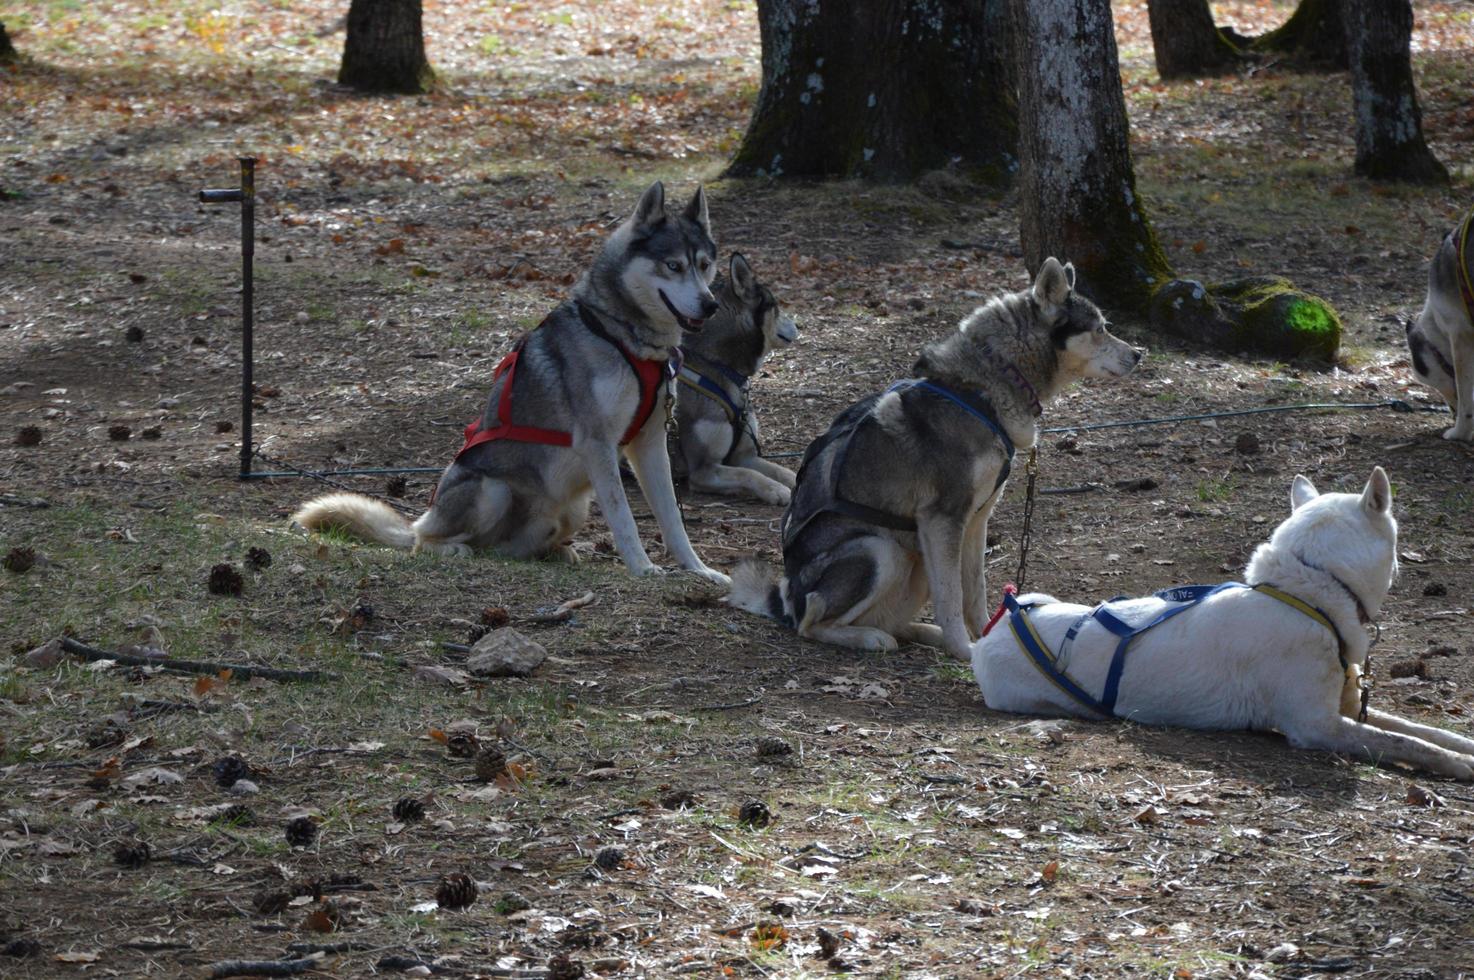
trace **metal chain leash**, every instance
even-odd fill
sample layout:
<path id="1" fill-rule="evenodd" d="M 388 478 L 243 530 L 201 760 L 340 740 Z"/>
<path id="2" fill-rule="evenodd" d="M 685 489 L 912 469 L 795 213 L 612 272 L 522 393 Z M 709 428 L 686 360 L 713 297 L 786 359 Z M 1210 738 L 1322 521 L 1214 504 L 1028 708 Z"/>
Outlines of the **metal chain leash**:
<path id="1" fill-rule="evenodd" d="M 1038 471 L 1038 444 L 1031 448 L 1026 468 L 1027 480 L 1023 521 L 1020 542 L 1019 564 L 1014 583 L 1020 593 L 1024 593 L 1028 557 L 1031 541 L 1031 526 L 1035 502 Z"/>

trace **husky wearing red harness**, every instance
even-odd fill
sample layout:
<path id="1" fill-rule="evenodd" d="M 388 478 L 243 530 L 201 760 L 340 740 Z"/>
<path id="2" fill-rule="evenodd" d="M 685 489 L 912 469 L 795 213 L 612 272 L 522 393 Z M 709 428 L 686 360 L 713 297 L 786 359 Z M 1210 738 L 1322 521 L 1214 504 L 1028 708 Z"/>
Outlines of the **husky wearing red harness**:
<path id="1" fill-rule="evenodd" d="M 523 338 L 497 368 L 486 408 L 465 430 L 465 443 L 440 479 L 428 511 L 411 524 L 380 502 L 356 494 L 332 494 L 308 502 L 293 517 L 306 528 L 339 527 L 368 540 L 401 548 L 459 555 L 486 548 L 518 558 L 556 557 L 572 561 L 571 539 L 586 522 L 591 496 L 596 497 L 623 562 L 637 576 L 658 572 L 642 545 L 620 478 L 620 451 L 628 460 L 655 517 L 668 553 L 684 568 L 721 585 L 729 579 L 704 564 L 690 545 L 674 493 L 666 440 L 666 421 L 683 331 L 696 331 L 719 307 L 709 288 L 716 271 L 716 254 L 704 191 L 699 189 L 682 213 L 667 212 L 662 183 L 645 190 L 632 215 L 618 227 L 568 299 Z"/>
<path id="2" fill-rule="evenodd" d="M 1376 622 L 1397 570 L 1397 529 L 1387 474 L 1376 466 L 1361 493 L 1319 493 L 1307 477 L 1296 476 L 1290 489 L 1291 514 L 1252 555 L 1242 583 L 1182 587 L 1143 598 L 1116 600 L 1091 608 L 1040 594 L 1010 597 L 971 654 L 974 673 L 990 709 L 1029 714 L 1091 718 L 1122 717 L 1142 723 L 1210 730 L 1280 731 L 1294 747 L 1344 753 L 1378 763 L 1402 763 L 1460 780 L 1474 780 L 1474 740 L 1373 709 L 1363 712 L 1362 681 L 1371 640 L 1364 627 Z"/>
<path id="3" fill-rule="evenodd" d="M 1034 447 L 1042 405 L 1072 381 L 1085 377 L 1118 378 L 1133 371 L 1142 353 L 1110 334 L 1099 308 L 1074 291 L 1074 269 L 1049 257 L 1029 289 L 995 299 L 966 317 L 957 332 L 924 348 L 911 377 L 850 407 L 807 449 L 782 526 L 784 574 L 781 580 L 759 560 L 738 565 L 729 604 L 791 624 L 805 637 L 841 646 L 872 650 L 894 650 L 899 640 L 935 646 L 964 662 L 988 617 L 984 561 L 988 518 L 1002 491 L 1015 450 Z M 930 597 L 936 624 L 913 621 Z"/>
<path id="4" fill-rule="evenodd" d="M 1446 236 L 1430 265 L 1428 290 L 1424 306 L 1416 321 L 1407 321 L 1407 341 L 1414 373 L 1420 381 L 1438 391 L 1454 414 L 1454 425 L 1443 432 L 1444 439 L 1474 441 L 1474 210 L 1471 210 L 1458 227 Z"/>
<path id="5" fill-rule="evenodd" d="M 749 383 L 773 348 L 791 345 L 799 334 L 793 319 L 783 314 L 771 291 L 760 282 L 741 253 L 734 253 L 729 261 L 729 276 L 714 289 L 722 308 L 699 333 L 688 338 L 678 379 L 676 410 L 678 443 L 692 489 L 714 493 L 747 494 L 774 505 L 787 505 L 795 479 L 793 471 L 762 457 L 758 421 L 749 399 Z"/>

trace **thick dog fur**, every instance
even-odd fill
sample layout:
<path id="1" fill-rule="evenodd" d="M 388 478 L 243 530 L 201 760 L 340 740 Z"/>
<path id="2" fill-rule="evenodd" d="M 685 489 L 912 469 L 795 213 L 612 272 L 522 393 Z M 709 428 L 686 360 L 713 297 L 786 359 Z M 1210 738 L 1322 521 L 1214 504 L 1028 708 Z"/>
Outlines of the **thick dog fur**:
<path id="1" fill-rule="evenodd" d="M 1341 668 L 1336 638 L 1322 624 L 1276 599 L 1248 590 L 1225 591 L 1137 636 L 1127 652 L 1115 713 L 1141 723 L 1211 730 L 1276 730 L 1296 747 L 1338 752 L 1379 763 L 1402 763 L 1461 780 L 1474 779 L 1474 740 L 1371 709 L 1364 724 L 1356 721 L 1360 702 L 1359 680 L 1370 643 L 1361 623 L 1363 615 L 1375 621 L 1397 570 L 1397 524 L 1391 512 L 1391 490 L 1385 472 L 1377 466 L 1361 493 L 1319 493 L 1305 476 L 1296 476 L 1291 489 L 1291 514 L 1253 554 L 1243 578 L 1247 584 L 1269 583 L 1324 612 L 1346 642 L 1347 672 Z M 1029 714 L 1097 717 L 1050 681 L 1033 664 L 1004 620 L 974 646 L 972 664 L 986 703 L 993 709 Z M 1027 613 L 1049 649 L 1058 651 L 1065 632 L 1091 608 L 1033 594 L 1020 602 L 1043 601 Z M 1086 642 L 1083 632 L 1072 648 L 1066 672 L 1087 692 L 1101 692 L 1115 643 Z"/>
<path id="2" fill-rule="evenodd" d="M 639 359 L 664 361 L 671 357 L 684 331 L 696 329 L 719 308 L 708 287 L 716 271 L 716 254 L 704 193 L 699 189 L 683 213 L 667 213 L 662 185 L 657 182 L 644 192 L 632 215 L 615 231 L 567 301 L 526 337 L 517 365 L 512 410 L 517 423 L 572 433 L 571 448 L 502 439 L 475 445 L 450 464 L 441 477 L 432 507 L 410 525 L 383 503 L 350 494 L 334 494 L 308 502 L 293 517 L 306 528 L 341 527 L 361 537 L 396 547 L 458 554 L 488 548 L 515 557 L 573 557 L 568 542 L 586 522 L 591 495 L 597 497 L 619 553 L 631 572 L 642 575 L 659 571 L 644 551 L 619 475 L 620 442 L 637 413 L 641 388 L 623 354 L 582 322 L 576 303 L 592 311 L 603 328 Z M 690 545 L 673 490 L 662 406 L 658 403 L 644 426 L 623 450 L 655 516 L 667 550 L 681 566 L 722 585 L 728 577 L 705 566 Z M 493 386 L 479 423 L 482 429 L 495 426 L 504 374 Z"/>
<path id="3" fill-rule="evenodd" d="M 747 378 L 755 376 L 772 349 L 791 345 L 799 335 L 794 321 L 782 313 L 771 291 L 759 282 L 743 255 L 735 253 L 729 261 L 729 276 L 713 288 L 720 308 L 699 333 L 689 336 L 683 346 L 688 356 L 687 367 L 702 373 L 710 383 L 719 385 L 740 412 L 735 423 L 722 403 L 683 384 L 677 386 L 676 417 L 679 448 L 692 488 L 713 493 L 750 495 L 771 504 L 786 505 L 795 482 L 794 472 L 759 456 L 759 426 L 746 386 L 725 375 L 718 365 Z"/>
<path id="4" fill-rule="evenodd" d="M 938 646 L 964 662 L 988 615 L 984 557 L 988 518 L 1003 488 L 998 482 L 1007 450 L 992 429 L 944 399 L 915 388 L 867 398 L 849 409 L 806 452 L 784 525 L 784 575 L 781 579 L 758 563 L 738 566 L 729 604 L 791 623 L 806 637 L 842 646 L 876 650 L 895 649 L 898 639 Z M 1124 376 L 1137 365 L 1141 353 L 1109 333 L 1099 309 L 1073 291 L 1074 269 L 1049 258 L 1030 289 L 996 299 L 967 316 L 957 332 L 924 348 L 913 373 L 955 391 L 982 393 L 991 404 L 993 417 L 1021 453 L 1035 444 L 1037 407 L 1077 378 Z M 837 497 L 916 521 L 917 531 L 898 530 L 822 508 Z M 927 598 L 933 601 L 935 625 L 914 622 Z M 837 474 L 833 463 L 841 451 L 847 453 Z"/>
<path id="5" fill-rule="evenodd" d="M 1456 237 L 1460 227 L 1445 237 L 1430 266 L 1428 290 L 1424 306 L 1416 320 L 1407 322 L 1407 338 L 1413 370 L 1418 379 L 1439 392 L 1454 414 L 1454 424 L 1443 433 L 1444 439 L 1474 441 L 1474 322 L 1461 294 L 1459 260 Z M 1474 277 L 1474 246 L 1464 256 L 1467 274 Z"/>

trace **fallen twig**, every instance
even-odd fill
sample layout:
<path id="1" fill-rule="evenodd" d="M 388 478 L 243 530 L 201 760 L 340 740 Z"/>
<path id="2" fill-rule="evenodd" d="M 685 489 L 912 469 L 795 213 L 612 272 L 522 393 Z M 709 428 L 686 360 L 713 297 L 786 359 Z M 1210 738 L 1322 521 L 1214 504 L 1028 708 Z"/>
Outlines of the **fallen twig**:
<path id="1" fill-rule="evenodd" d="M 694 706 L 691 710 L 702 711 L 717 711 L 734 710 L 747 707 L 762 701 L 761 696 L 756 696 L 743 701 L 711 705 L 702 705 Z"/>
<path id="2" fill-rule="evenodd" d="M 1081 484 L 1081 485 L 1061 487 L 1051 487 L 1039 488 L 1037 492 L 1042 495 L 1057 495 L 1080 494 L 1097 491 L 1105 488 L 1100 484 L 1092 483 Z"/>
<path id="3" fill-rule="evenodd" d="M 61 642 L 63 649 L 88 661 L 110 660 L 127 666 L 153 666 L 176 672 L 215 675 L 228 670 L 234 679 L 244 680 L 256 677 L 285 681 L 317 681 L 338 680 L 337 675 L 320 671 L 302 671 L 223 663 L 180 660 L 164 657 L 150 657 L 122 654 L 91 647 L 68 637 L 62 637 Z"/>
<path id="4" fill-rule="evenodd" d="M 325 958 L 320 952 L 307 957 L 294 960 L 257 961 L 243 960 L 235 960 L 223 961 L 212 964 L 207 975 L 211 979 L 241 976 L 260 976 L 277 977 L 303 974 L 320 966 Z"/>
<path id="5" fill-rule="evenodd" d="M 595 600 L 595 595 L 592 591 L 580 596 L 563 602 L 551 612 L 536 614 L 529 618 L 528 622 L 541 624 L 562 622 L 570 619 L 574 611 L 592 604 Z"/>
<path id="6" fill-rule="evenodd" d="M 465 967 L 442 965 L 413 956 L 398 956 L 390 954 L 382 957 L 376 964 L 377 969 L 390 970 L 405 970 L 422 968 L 439 975 L 452 974 L 473 973 L 477 976 L 504 978 L 513 978 L 513 980 L 542 980 L 550 974 L 546 968 L 501 968 L 481 966 Z"/>
<path id="7" fill-rule="evenodd" d="M 8 495 L 0 495 L 0 506 L 11 506 L 41 509 L 50 508 L 50 502 L 42 498 L 27 498 Z"/>

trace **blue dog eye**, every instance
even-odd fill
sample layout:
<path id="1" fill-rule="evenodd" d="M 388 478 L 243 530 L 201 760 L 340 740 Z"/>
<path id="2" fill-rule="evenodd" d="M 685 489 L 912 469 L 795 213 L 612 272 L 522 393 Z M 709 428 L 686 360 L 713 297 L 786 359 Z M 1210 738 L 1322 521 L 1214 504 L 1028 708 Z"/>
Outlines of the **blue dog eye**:
<path id="1" fill-rule="evenodd" d="M 675 261 L 667 261 L 666 265 L 669 270 L 673 272 L 679 272 L 681 267 L 679 263 Z"/>

